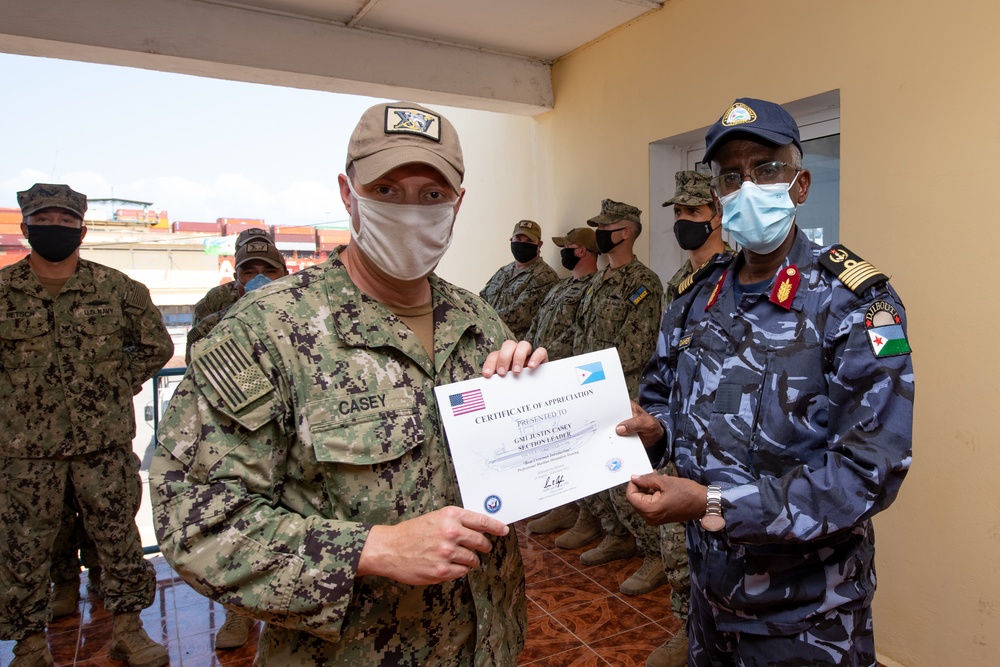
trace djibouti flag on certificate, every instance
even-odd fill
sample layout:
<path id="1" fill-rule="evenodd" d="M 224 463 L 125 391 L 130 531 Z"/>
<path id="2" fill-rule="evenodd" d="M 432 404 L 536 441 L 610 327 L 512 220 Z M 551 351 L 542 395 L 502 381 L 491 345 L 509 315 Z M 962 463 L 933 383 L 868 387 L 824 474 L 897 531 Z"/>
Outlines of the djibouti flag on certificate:
<path id="1" fill-rule="evenodd" d="M 867 332 L 874 355 L 878 358 L 908 354 L 912 352 L 901 325 L 894 324 L 869 328 Z"/>

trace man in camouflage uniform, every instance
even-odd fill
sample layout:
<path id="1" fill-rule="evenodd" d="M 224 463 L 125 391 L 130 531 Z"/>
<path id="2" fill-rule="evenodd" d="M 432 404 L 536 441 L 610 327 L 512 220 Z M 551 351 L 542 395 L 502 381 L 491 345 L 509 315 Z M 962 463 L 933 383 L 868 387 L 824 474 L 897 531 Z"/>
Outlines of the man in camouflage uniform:
<path id="1" fill-rule="evenodd" d="M 639 208 L 607 198 L 602 201 L 600 214 L 588 220 L 588 226 L 597 227 L 595 234 L 600 252 L 609 256 L 609 266 L 592 278 L 578 310 L 573 354 L 581 354 L 611 347 L 617 348 L 630 397 L 636 397 L 642 370 L 654 351 L 663 297 L 662 285 L 658 276 L 635 257 L 633 246 L 642 229 Z M 581 501 L 600 522 L 605 534 L 600 545 L 581 554 L 580 561 L 586 565 L 595 565 L 632 556 L 638 548 L 644 555 L 643 565 L 620 585 L 621 592 L 628 595 L 639 595 L 655 589 L 667 582 L 660 555 L 658 530 L 650 526 L 631 508 L 624 496 L 625 484 L 585 498 Z M 560 536 L 556 543 L 562 547 L 581 527 L 575 526 L 569 533 Z"/>
<path id="2" fill-rule="evenodd" d="M 269 236 L 257 234 L 244 237 L 249 232 L 264 231 L 254 228 L 241 233 L 236 245 L 235 256 L 234 281 L 222 287 L 232 285 L 236 294 L 243 296 L 250 290 L 287 275 L 288 271 L 283 257 Z M 194 344 L 204 338 L 227 313 L 232 303 L 204 316 L 189 329 L 186 340 L 185 364 L 191 365 L 191 352 Z M 212 289 L 209 293 L 200 303 L 204 302 L 212 296 Z"/>
<path id="3" fill-rule="evenodd" d="M 192 329 L 196 327 L 210 315 L 216 322 L 222 318 L 217 314 L 223 313 L 240 298 L 241 294 L 239 285 L 237 281 L 232 281 L 212 288 L 195 304 L 192 325 Z M 251 240 L 273 242 L 266 229 L 260 228 L 250 228 L 240 232 L 235 242 L 235 251 Z M 188 347 L 192 344 L 189 340 Z"/>
<path id="4" fill-rule="evenodd" d="M 480 294 L 497 312 L 513 333 L 517 340 L 524 339 L 535 315 L 549 290 L 558 279 L 557 275 L 541 256 L 541 229 L 538 223 L 530 220 L 521 220 L 514 227 L 511 239 L 511 251 L 516 260 L 501 268 L 492 276 Z"/>
<path id="5" fill-rule="evenodd" d="M 545 347 L 551 360 L 556 360 L 572 356 L 577 308 L 592 275 L 596 272 L 598 252 L 594 230 L 588 227 L 573 228 L 563 237 L 552 237 L 552 241 L 561 249 L 561 263 L 572 275 L 556 283 L 549 291 L 535 315 L 525 339 L 536 347 Z M 528 522 L 527 527 L 532 533 L 545 534 L 572 527 L 578 520 L 577 503 L 570 503 L 554 509 L 542 516 Z M 594 530 L 600 527 L 594 520 Z"/>
<path id="6" fill-rule="evenodd" d="M 724 253 L 734 256 L 735 252 L 721 237 L 721 213 L 713 200 L 710 187 L 710 176 L 691 170 L 682 170 L 675 173 L 675 195 L 662 206 L 674 206 L 674 234 L 679 246 L 688 253 L 688 258 L 668 282 L 665 290 L 664 301 L 667 306 L 674 300 L 683 285 L 684 290 L 689 289 L 695 279 L 687 280 L 699 268 L 704 267 L 716 254 Z"/>
<path id="7" fill-rule="evenodd" d="M 713 272 L 675 300 L 665 315 L 655 355 L 645 373 L 636 415 L 619 426 L 619 433 L 639 433 L 653 461 L 674 461 L 679 477 L 651 474 L 633 478 L 628 493 L 629 501 L 653 524 L 686 520 L 692 592 L 688 625 L 690 667 L 774 663 L 776 655 L 792 665 L 876 665 L 870 605 L 875 591 L 873 516 L 893 502 L 911 462 L 913 375 L 903 307 L 886 276 L 842 246 L 816 247 L 794 224 L 797 207 L 806 201 L 812 177 L 803 166 L 798 128 L 790 115 L 775 103 L 745 98 L 736 101 L 708 131 L 706 158 L 712 165 L 714 194 L 722 202 L 723 226 L 742 249 L 732 263 L 717 255 Z"/>
<path id="8" fill-rule="evenodd" d="M 493 518 L 458 507 L 460 495 L 433 392 L 435 386 L 491 373 L 537 366 L 545 357 L 543 349 L 528 356 L 529 344 L 506 341 L 510 333 L 487 303 L 432 274 L 447 247 L 464 192 L 461 147 L 453 126 L 436 112 L 405 102 L 375 105 L 363 115 L 350 140 L 346 173 L 338 178 L 342 197 L 351 218 L 352 243 L 337 249 L 327 261 L 266 286 L 240 300 L 194 352 L 193 363 L 175 393 L 161 426 L 150 477 L 155 525 L 165 558 L 197 591 L 265 622 L 258 647 L 259 667 L 331 665 L 513 666 L 525 640 L 526 608 L 523 565 L 514 532 Z M 486 357 L 503 343 L 502 355 Z"/>
<path id="9" fill-rule="evenodd" d="M 115 270 L 80 258 L 78 248 L 87 231 L 83 223 L 87 198 L 64 185 L 37 184 L 17 195 L 24 219 L 21 228 L 33 250 L 27 258 L 0 270 L 0 402 L 4 407 L 0 435 L 0 639 L 17 639 L 13 667 L 53 664 L 45 637 L 48 609 L 49 561 L 66 501 L 66 486 L 71 485 L 87 531 L 97 548 L 106 608 L 114 617 L 110 656 L 134 666 L 159 667 L 168 663 L 167 650 L 152 641 L 142 627 L 138 611 L 153 604 L 156 574 L 144 558 L 135 519 L 140 497 L 139 461 L 131 447 L 135 426 L 132 398 L 173 354 L 173 344 L 146 287 Z"/>

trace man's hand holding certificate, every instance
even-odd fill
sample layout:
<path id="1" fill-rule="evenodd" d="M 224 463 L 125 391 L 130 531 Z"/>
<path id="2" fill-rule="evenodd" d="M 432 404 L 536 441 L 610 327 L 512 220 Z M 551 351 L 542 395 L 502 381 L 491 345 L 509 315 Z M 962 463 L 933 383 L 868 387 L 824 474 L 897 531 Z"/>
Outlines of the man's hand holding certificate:
<path id="1" fill-rule="evenodd" d="M 434 388 L 457 474 L 464 507 L 510 523 L 628 481 L 633 474 L 650 473 L 652 469 L 638 436 L 616 436 L 615 426 L 632 414 L 617 350 L 609 349 L 544 364 L 535 369 L 504 377 L 479 378 Z"/>

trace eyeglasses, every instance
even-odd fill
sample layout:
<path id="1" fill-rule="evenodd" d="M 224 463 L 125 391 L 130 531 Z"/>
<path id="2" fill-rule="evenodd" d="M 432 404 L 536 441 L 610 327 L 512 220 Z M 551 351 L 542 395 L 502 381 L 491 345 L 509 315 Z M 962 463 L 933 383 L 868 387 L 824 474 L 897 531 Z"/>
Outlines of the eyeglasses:
<path id="1" fill-rule="evenodd" d="M 754 167 L 748 174 L 752 182 L 758 185 L 762 185 L 782 183 L 790 183 L 795 174 L 801 170 L 784 162 L 774 161 Z M 738 172 L 731 172 L 718 175 L 710 179 L 711 188 L 720 196 L 730 194 L 740 189 L 745 179 L 745 175 Z"/>

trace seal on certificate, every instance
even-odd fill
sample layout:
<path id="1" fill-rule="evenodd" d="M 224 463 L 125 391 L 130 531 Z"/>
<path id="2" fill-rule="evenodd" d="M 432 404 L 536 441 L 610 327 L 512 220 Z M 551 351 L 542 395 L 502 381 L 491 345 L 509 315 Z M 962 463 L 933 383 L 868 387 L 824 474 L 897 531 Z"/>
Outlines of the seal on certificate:
<path id="1" fill-rule="evenodd" d="M 623 466 L 623 461 L 619 458 L 612 458 L 606 462 L 605 466 L 608 471 L 613 473 L 617 472 L 621 470 Z"/>
<path id="2" fill-rule="evenodd" d="M 490 494 L 484 501 L 484 508 L 488 513 L 493 514 L 497 513 L 501 509 L 502 503 L 500 497 L 494 494 Z"/>

